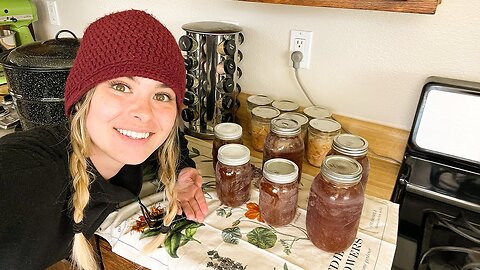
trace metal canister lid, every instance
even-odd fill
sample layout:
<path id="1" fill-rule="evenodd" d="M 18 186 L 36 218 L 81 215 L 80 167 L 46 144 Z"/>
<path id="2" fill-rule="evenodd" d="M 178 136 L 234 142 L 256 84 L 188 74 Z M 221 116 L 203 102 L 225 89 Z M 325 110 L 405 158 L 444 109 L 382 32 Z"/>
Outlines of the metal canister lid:
<path id="1" fill-rule="evenodd" d="M 328 133 L 335 132 L 339 131 L 341 128 L 341 124 L 334 120 L 330 119 L 311 119 L 309 122 L 309 126 L 319 131 Z"/>
<path id="2" fill-rule="evenodd" d="M 281 135 L 292 136 L 299 134 L 301 131 L 301 127 L 298 122 L 292 119 L 282 118 L 278 117 L 271 120 L 271 124 L 270 128 L 273 133 Z"/>
<path id="3" fill-rule="evenodd" d="M 280 114 L 280 111 L 270 106 L 259 106 L 252 109 L 252 114 L 258 117 L 266 119 L 272 119 L 276 117 Z"/>
<path id="4" fill-rule="evenodd" d="M 323 161 L 320 172 L 323 176 L 334 182 L 338 184 L 347 185 L 353 185 L 359 182 L 362 176 L 362 167 L 360 163 L 353 159 L 349 157 L 337 155 L 326 156 Z"/>
<path id="5" fill-rule="evenodd" d="M 275 183 L 284 184 L 290 183 L 296 181 L 298 174 L 298 166 L 294 162 L 287 159 L 281 158 L 276 158 L 267 160 L 263 166 L 263 176 L 270 181 Z"/>
<path id="6" fill-rule="evenodd" d="M 218 151 L 218 155 L 217 157 L 219 162 L 226 165 L 232 166 L 236 166 L 243 165 L 250 161 L 250 150 L 246 146 L 239 144 L 227 144 L 220 147 Z"/>
<path id="7" fill-rule="evenodd" d="M 247 104 L 250 110 L 251 110 L 255 107 L 259 106 L 263 106 L 270 105 L 273 101 L 274 100 L 269 97 L 264 95 L 252 95 L 247 98 Z"/>
<path id="8" fill-rule="evenodd" d="M 306 108 L 305 108 L 303 112 L 304 114 L 313 119 L 317 119 L 328 118 L 332 116 L 332 114 L 327 108 L 319 106 L 311 106 Z"/>
<path id="9" fill-rule="evenodd" d="M 279 100 L 281 101 L 276 101 L 272 102 L 272 106 L 283 112 L 291 112 L 296 111 L 299 109 L 299 105 L 291 101 L 285 100 Z"/>
<path id="10" fill-rule="evenodd" d="M 301 113 L 293 112 L 287 112 L 279 115 L 280 118 L 283 118 L 295 120 L 301 127 L 308 125 L 308 121 L 309 121 L 308 117 Z"/>
<path id="11" fill-rule="evenodd" d="M 337 152 L 346 155 L 356 157 L 365 155 L 368 151 L 368 142 L 363 138 L 357 135 L 349 134 L 340 134 L 335 136 L 333 140 L 332 148 Z"/>
<path id="12" fill-rule="evenodd" d="M 240 138 L 242 135 L 242 127 L 239 125 L 235 123 L 230 123 L 226 122 L 228 123 L 222 123 L 215 125 L 214 130 L 215 137 L 216 137 L 222 140 L 234 140 Z"/>

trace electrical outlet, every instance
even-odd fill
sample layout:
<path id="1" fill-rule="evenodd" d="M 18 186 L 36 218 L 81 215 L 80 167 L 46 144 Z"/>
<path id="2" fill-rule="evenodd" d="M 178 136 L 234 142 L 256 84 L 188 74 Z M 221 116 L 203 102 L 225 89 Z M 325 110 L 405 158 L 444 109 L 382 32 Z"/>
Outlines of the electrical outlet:
<path id="1" fill-rule="evenodd" d="M 57 6 L 57 4 L 55 0 L 49 0 L 47 1 L 46 2 L 47 7 L 50 23 L 50 24 L 57 25 L 61 25 L 60 22 Z"/>
<path id="2" fill-rule="evenodd" d="M 290 48 L 288 58 L 289 62 L 289 66 L 293 66 L 293 63 L 291 59 L 291 56 L 294 51 L 299 51 L 303 53 L 303 58 L 300 64 L 300 68 L 309 69 L 310 65 L 310 61 L 311 49 L 313 33 L 312 31 L 305 31 L 291 30 L 290 37 Z"/>

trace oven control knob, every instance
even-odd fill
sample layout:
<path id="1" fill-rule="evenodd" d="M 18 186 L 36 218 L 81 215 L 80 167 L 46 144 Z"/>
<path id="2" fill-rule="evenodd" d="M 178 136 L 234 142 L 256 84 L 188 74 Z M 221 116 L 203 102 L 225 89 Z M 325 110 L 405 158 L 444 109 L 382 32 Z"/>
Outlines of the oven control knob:
<path id="1" fill-rule="evenodd" d="M 197 67 L 198 65 L 198 61 L 195 59 L 190 57 L 186 57 L 184 60 L 185 68 L 187 70 L 191 70 Z"/>
<path id="2" fill-rule="evenodd" d="M 234 55 L 234 54 L 236 50 L 236 44 L 234 40 L 224 40 L 224 41 L 220 43 L 217 47 L 217 52 L 222 55 Z"/>
<path id="3" fill-rule="evenodd" d="M 197 98 L 196 94 L 190 91 L 186 91 L 185 94 L 183 101 L 183 104 L 187 106 L 195 104 L 197 102 Z"/>
<path id="4" fill-rule="evenodd" d="M 226 110 L 231 110 L 229 109 L 233 108 L 234 104 L 234 100 L 229 96 L 225 96 L 222 100 L 222 108 Z"/>
<path id="5" fill-rule="evenodd" d="M 179 46 L 182 51 L 192 51 L 196 49 L 198 45 L 197 41 L 192 38 L 192 37 L 185 35 L 183 35 L 179 40 Z"/>
<path id="6" fill-rule="evenodd" d="M 196 119 L 196 114 L 193 110 L 189 108 L 184 108 L 181 113 L 182 119 L 186 122 L 190 122 Z"/>

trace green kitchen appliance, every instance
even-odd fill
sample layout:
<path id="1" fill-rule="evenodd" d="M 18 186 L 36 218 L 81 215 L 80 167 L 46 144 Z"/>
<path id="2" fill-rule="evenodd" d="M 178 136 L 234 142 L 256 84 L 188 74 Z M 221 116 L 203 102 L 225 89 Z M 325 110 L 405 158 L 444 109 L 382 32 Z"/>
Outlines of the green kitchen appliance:
<path id="1" fill-rule="evenodd" d="M 34 42 L 34 39 L 30 31 L 29 26 L 31 23 L 37 21 L 37 10 L 35 4 L 30 0 L 0 0 L 0 26 L 2 29 L 7 28 L 7 30 L 14 31 L 15 35 L 16 46 L 18 46 L 29 43 Z M 0 66 L 0 85 L 4 84 L 6 83 L 6 79 L 2 68 Z M 0 50 L 1 51 L 7 49 L 12 49 L 10 48 L 4 48 Z"/>

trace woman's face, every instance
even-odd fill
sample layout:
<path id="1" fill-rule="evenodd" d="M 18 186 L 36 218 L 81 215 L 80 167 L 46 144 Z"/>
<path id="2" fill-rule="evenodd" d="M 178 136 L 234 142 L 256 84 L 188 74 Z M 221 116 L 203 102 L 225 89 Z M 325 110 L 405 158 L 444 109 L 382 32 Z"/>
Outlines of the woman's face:
<path id="1" fill-rule="evenodd" d="M 174 91 L 162 83 L 151 79 L 140 77 L 121 77 L 101 83 L 97 86 L 92 98 L 86 120 L 86 125 L 92 144 L 90 157 L 99 171 L 98 166 L 113 169 L 119 169 L 126 164 L 139 164 L 145 160 L 163 143 L 174 126 L 177 110 Z"/>

